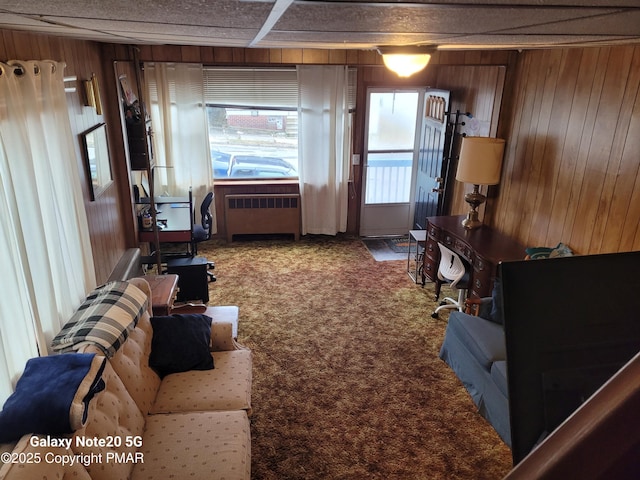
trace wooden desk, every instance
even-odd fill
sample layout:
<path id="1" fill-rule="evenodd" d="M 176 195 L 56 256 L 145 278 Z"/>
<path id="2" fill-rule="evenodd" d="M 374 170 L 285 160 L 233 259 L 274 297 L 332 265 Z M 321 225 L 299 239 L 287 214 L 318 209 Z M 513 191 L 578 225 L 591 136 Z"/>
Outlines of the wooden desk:
<path id="1" fill-rule="evenodd" d="M 427 236 L 423 261 L 423 281 L 426 276 L 439 285 L 437 274 L 440 257 L 440 252 L 437 244 L 441 243 L 461 256 L 472 266 L 470 297 L 486 297 L 491 296 L 499 262 L 504 261 L 525 259 L 525 247 L 509 237 L 487 226 L 483 226 L 469 231 L 460 224 L 465 215 L 461 216 L 440 216 L 427 218 Z"/>
<path id="2" fill-rule="evenodd" d="M 164 225 L 158 232 L 159 242 L 174 243 L 191 243 L 192 229 L 191 204 L 188 197 L 155 197 L 155 204 L 158 211 L 156 217 L 159 225 Z M 139 230 L 139 241 L 144 242 L 155 243 L 155 236 L 153 231 L 143 230 Z M 141 198 L 139 204 L 149 204 L 149 199 Z"/>

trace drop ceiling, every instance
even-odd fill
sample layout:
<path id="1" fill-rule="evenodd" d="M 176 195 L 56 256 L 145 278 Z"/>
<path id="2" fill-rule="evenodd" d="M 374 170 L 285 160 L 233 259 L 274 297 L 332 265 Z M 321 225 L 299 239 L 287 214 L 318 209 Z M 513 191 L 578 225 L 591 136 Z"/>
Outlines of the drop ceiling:
<path id="1" fill-rule="evenodd" d="M 437 45 L 439 49 L 516 49 L 640 43 L 640 0 L 495 0 L 488 2 L 473 0 L 366 1 L 256 0 L 0 0 L 0 28 L 44 33 L 113 43 L 186 45 L 273 48 L 369 49 L 384 45 Z"/>

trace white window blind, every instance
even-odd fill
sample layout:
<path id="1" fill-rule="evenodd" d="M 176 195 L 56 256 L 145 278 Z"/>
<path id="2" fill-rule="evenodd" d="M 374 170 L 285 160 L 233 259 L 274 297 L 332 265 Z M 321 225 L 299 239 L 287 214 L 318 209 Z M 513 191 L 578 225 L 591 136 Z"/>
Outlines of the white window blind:
<path id="1" fill-rule="evenodd" d="M 221 68 L 205 67 L 204 72 L 204 82 L 205 100 L 207 104 L 254 108 L 288 108 L 297 109 L 298 103 L 298 94 L 297 73 L 295 69 L 274 69 L 268 68 L 264 69 L 246 68 Z"/>
<path id="2" fill-rule="evenodd" d="M 262 69 L 252 68 L 228 68 L 204 67 L 204 87 L 206 103 L 212 105 L 223 105 L 239 107 L 272 108 L 298 108 L 298 83 L 296 69 L 291 68 L 285 69 L 266 68 Z M 349 109 L 354 110 L 356 106 L 357 72 L 356 68 L 349 68 L 348 77 L 349 86 L 348 95 Z"/>

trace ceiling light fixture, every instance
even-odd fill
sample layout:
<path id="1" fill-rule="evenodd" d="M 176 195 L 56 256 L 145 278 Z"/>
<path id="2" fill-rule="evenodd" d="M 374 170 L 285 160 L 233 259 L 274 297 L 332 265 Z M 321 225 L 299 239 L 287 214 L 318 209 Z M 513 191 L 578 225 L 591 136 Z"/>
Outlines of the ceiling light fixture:
<path id="1" fill-rule="evenodd" d="M 408 77 L 424 69 L 428 64 L 432 54 L 435 50 L 435 47 L 429 46 L 390 46 L 386 47 L 378 47 L 377 51 L 382 57 L 386 67 L 397 74 L 401 77 Z"/>

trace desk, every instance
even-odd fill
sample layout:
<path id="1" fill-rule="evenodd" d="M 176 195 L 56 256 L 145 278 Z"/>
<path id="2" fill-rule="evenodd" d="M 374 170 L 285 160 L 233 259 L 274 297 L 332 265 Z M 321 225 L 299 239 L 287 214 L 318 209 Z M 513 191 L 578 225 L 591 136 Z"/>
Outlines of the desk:
<path id="1" fill-rule="evenodd" d="M 427 218 L 427 236 L 423 261 L 423 281 L 426 276 L 437 284 L 435 289 L 439 289 L 440 283 L 437 278 L 437 274 L 440 257 L 440 252 L 437 244 L 441 243 L 461 256 L 472 266 L 469 295 L 473 297 L 486 297 L 491 296 L 498 265 L 501 261 L 522 260 L 526 256 L 525 247 L 509 237 L 487 226 L 483 225 L 477 229 L 467 230 L 460 223 L 466 216 L 440 216 Z"/>
<path id="2" fill-rule="evenodd" d="M 169 243 L 190 243 L 192 234 L 192 207 L 189 197 L 155 197 L 155 204 L 158 211 L 156 217 L 159 225 L 164 225 L 158 230 L 159 241 Z M 155 233 L 151 230 L 139 230 L 139 241 L 144 242 L 155 243 Z M 149 205 L 149 198 L 141 198 L 138 204 Z"/>

